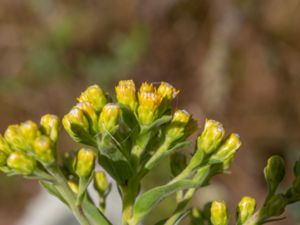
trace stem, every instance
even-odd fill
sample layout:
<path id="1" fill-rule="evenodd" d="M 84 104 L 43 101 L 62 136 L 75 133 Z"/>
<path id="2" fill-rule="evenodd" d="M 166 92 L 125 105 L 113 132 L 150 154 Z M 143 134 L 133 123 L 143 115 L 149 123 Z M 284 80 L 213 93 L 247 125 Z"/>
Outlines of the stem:
<path id="1" fill-rule="evenodd" d="M 123 186 L 121 187 L 122 191 L 122 199 L 123 203 L 122 216 L 122 223 L 123 225 L 127 225 L 132 216 L 133 212 L 133 208 L 135 200 L 135 196 L 130 189 L 126 186 Z"/>
<path id="2" fill-rule="evenodd" d="M 64 176 L 60 170 L 57 166 L 53 166 L 50 168 L 48 168 L 49 172 L 53 175 L 56 180 L 57 184 L 57 188 L 58 190 L 62 195 L 64 199 L 65 199 L 74 215 L 80 223 L 82 225 L 91 225 L 90 223 L 84 214 L 83 209 L 82 211 L 81 205 L 76 205 L 76 198 L 74 194 L 70 189 L 67 184 L 67 182 Z"/>

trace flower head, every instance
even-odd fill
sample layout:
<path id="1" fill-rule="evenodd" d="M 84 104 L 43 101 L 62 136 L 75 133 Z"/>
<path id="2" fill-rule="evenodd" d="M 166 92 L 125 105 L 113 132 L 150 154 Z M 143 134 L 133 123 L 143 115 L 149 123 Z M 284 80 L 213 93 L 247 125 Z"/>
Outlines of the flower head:
<path id="1" fill-rule="evenodd" d="M 135 111 L 135 110 L 137 106 L 136 91 L 134 82 L 131 80 L 120 80 L 118 86 L 115 87 L 116 95 L 116 97 L 119 103 L 127 107 L 133 111 Z"/>

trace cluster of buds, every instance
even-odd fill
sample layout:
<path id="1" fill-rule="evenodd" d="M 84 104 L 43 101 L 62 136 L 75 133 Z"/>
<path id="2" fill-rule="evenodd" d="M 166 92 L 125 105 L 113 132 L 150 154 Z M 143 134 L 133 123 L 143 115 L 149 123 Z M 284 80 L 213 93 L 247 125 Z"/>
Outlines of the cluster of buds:
<path id="1" fill-rule="evenodd" d="M 20 124 L 11 125 L 5 130 L 4 137 L 0 136 L 0 167 L 2 171 L 12 174 L 20 174 L 28 176 L 33 174 L 40 165 L 47 167 L 54 163 L 56 159 L 56 155 L 55 151 L 59 130 L 60 130 L 58 118 L 56 116 L 47 114 L 41 118 L 40 126 L 31 121 L 27 121 Z"/>

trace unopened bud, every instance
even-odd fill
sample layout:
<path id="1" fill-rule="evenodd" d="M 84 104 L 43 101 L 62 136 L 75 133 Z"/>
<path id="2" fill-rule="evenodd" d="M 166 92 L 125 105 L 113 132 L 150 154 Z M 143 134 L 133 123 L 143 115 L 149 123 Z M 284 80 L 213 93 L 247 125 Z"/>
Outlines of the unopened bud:
<path id="1" fill-rule="evenodd" d="M 134 82 L 131 80 L 121 80 L 118 85 L 115 89 L 116 93 L 116 97 L 119 103 L 127 107 L 133 111 L 135 111 L 135 110 L 137 106 L 136 91 Z"/>
<path id="2" fill-rule="evenodd" d="M 211 158 L 213 160 L 223 161 L 225 162 L 229 160 L 230 161 L 235 154 L 238 149 L 241 145 L 241 142 L 238 134 L 231 134 L 221 145 L 218 150 Z"/>
<path id="3" fill-rule="evenodd" d="M 285 163 L 282 157 L 278 156 L 273 156 L 268 159 L 267 164 L 264 170 L 264 172 L 265 178 L 269 188 L 269 192 L 272 194 L 275 192 L 279 184 L 280 184 L 284 177 L 285 173 Z"/>
<path id="4" fill-rule="evenodd" d="M 79 102 L 75 107 L 81 110 L 85 115 L 89 123 L 89 127 L 91 132 L 94 134 L 96 134 L 98 130 L 98 125 L 97 123 L 98 117 L 94 108 L 89 102 Z"/>
<path id="5" fill-rule="evenodd" d="M 72 191 L 73 193 L 77 194 L 79 190 L 79 188 L 77 184 L 73 181 L 69 180 L 68 182 L 67 180 L 67 183 L 69 187 Z"/>
<path id="6" fill-rule="evenodd" d="M 91 150 L 83 148 L 78 151 L 75 164 L 75 173 L 80 177 L 89 177 L 92 172 L 94 168 L 95 162 L 95 153 Z"/>
<path id="7" fill-rule="evenodd" d="M 212 203 L 211 210 L 211 221 L 213 225 L 227 225 L 228 223 L 228 213 L 227 208 L 225 202 L 219 202 L 215 201 Z"/>
<path id="8" fill-rule="evenodd" d="M 241 201 L 239 203 L 237 209 L 237 225 L 241 225 L 245 223 L 248 218 L 253 215 L 256 207 L 256 200 L 250 197 L 246 197 L 248 196 L 244 197 L 243 197 Z"/>
<path id="9" fill-rule="evenodd" d="M 97 191 L 101 196 L 106 195 L 104 194 L 108 191 L 109 185 L 106 175 L 103 171 L 98 171 L 95 173 L 94 180 L 94 186 Z"/>
<path id="10" fill-rule="evenodd" d="M 175 152 L 177 153 L 172 154 L 170 159 L 170 163 L 171 171 L 173 175 L 173 176 L 177 176 L 187 165 L 187 159 L 186 155 L 185 155 L 181 153 Z"/>
<path id="11" fill-rule="evenodd" d="M 176 110 L 173 116 L 173 118 L 170 124 L 167 126 L 166 131 L 166 137 L 171 139 L 172 140 L 177 140 L 185 136 L 185 130 L 187 125 L 191 119 L 191 116 L 187 111 L 183 110 Z"/>
<path id="12" fill-rule="evenodd" d="M 107 99 L 101 88 L 97 85 L 93 85 L 89 87 L 80 95 L 80 96 L 77 100 L 80 102 L 88 102 L 93 106 L 96 111 L 96 112 L 100 112 L 105 104 L 107 103 Z"/>
<path id="13" fill-rule="evenodd" d="M 77 140 L 80 135 L 78 132 L 78 128 L 82 129 L 83 130 L 88 133 L 89 131 L 89 123 L 82 110 L 81 110 L 77 108 L 73 108 L 67 115 L 65 115 L 62 121 L 65 129 L 71 137 Z"/>
<path id="14" fill-rule="evenodd" d="M 20 130 L 20 126 L 18 125 L 9 125 L 4 134 L 5 139 L 14 150 L 30 150 L 30 146 L 23 137 L 21 132 Z"/>
<path id="15" fill-rule="evenodd" d="M 154 90 L 152 91 L 147 91 L 145 90 L 150 90 L 152 86 L 147 85 L 143 84 L 138 94 L 139 103 L 138 110 L 138 117 L 141 124 L 146 125 L 150 125 L 156 118 L 157 120 L 158 113 L 158 109 L 163 99 L 161 95 Z"/>
<path id="16" fill-rule="evenodd" d="M 99 125 L 99 129 L 101 132 L 105 132 L 106 131 L 110 133 L 113 133 L 116 129 L 118 127 L 118 123 L 120 112 L 120 108 L 119 106 L 115 104 L 110 103 L 106 105 L 105 105 L 100 115 L 98 125 Z"/>
<path id="17" fill-rule="evenodd" d="M 216 150 L 217 148 L 220 144 L 223 139 L 225 132 L 223 127 L 222 124 L 216 121 L 212 120 L 206 120 L 204 130 L 200 136 L 198 137 L 197 144 L 198 149 L 205 152 L 207 154 L 209 154 Z"/>
<path id="18" fill-rule="evenodd" d="M 32 141 L 39 135 L 40 135 L 40 130 L 39 132 L 37 124 L 32 121 L 28 120 L 20 124 L 19 129 L 21 134 L 27 142 L 31 142 Z"/>
<path id="19" fill-rule="evenodd" d="M 57 141 L 60 129 L 60 125 L 58 117 L 55 115 L 47 114 L 43 116 L 40 121 L 41 128 L 44 134 L 50 137 L 51 141 L 54 143 L 58 142 Z"/>
<path id="20" fill-rule="evenodd" d="M 54 152 L 52 144 L 50 138 L 46 136 L 42 135 L 38 137 L 37 137 L 34 142 L 34 151 L 36 155 L 37 158 L 47 165 L 53 163 L 55 160 Z"/>
<path id="21" fill-rule="evenodd" d="M 33 173 L 36 167 L 36 162 L 33 158 L 29 156 L 24 153 L 20 152 L 14 152 L 10 154 L 7 160 L 7 164 L 9 168 L 10 168 L 21 174 L 25 175 L 29 175 Z"/>
<path id="22" fill-rule="evenodd" d="M 158 87 L 157 91 L 161 96 L 169 101 L 173 100 L 178 94 L 179 92 L 179 90 L 177 90 L 170 84 L 166 82 L 161 82 L 160 86 Z"/>

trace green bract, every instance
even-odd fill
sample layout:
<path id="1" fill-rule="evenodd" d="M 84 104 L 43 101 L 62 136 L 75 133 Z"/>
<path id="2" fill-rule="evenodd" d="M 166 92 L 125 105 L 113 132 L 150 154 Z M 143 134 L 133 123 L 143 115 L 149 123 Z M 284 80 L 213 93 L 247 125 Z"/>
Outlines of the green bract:
<path id="1" fill-rule="evenodd" d="M 203 209 L 189 208 L 189 203 L 197 189 L 209 184 L 213 176 L 227 172 L 241 144 L 238 134 L 226 134 L 221 123 L 213 120 L 206 120 L 203 131 L 198 135 L 196 143 L 187 139 L 197 129 L 198 124 L 191 114 L 185 110 L 172 108 L 174 98 L 178 95 L 179 91 L 169 84 L 164 82 L 157 86 L 146 82 L 137 90 L 133 80 L 119 81 L 115 89 L 116 93 L 115 101 L 97 85 L 89 86 L 78 98 L 71 110 L 62 118 L 62 123 L 66 131 L 74 141 L 86 145 L 78 150 L 65 153 L 63 160 L 59 159 L 57 152 L 57 142 L 60 130 L 60 122 L 58 116 L 47 114 L 41 117 L 40 124 L 30 121 L 9 126 L 4 133 L 4 137 L 0 134 L 0 170 L 9 175 L 20 175 L 32 179 L 37 179 L 46 190 L 67 205 L 82 225 L 112 225 L 105 215 L 106 199 L 111 189 L 111 184 L 108 180 L 107 174 L 115 181 L 123 203 L 122 212 L 122 225 L 134 225 L 141 224 L 148 215 L 159 203 L 172 194 L 176 194 L 176 206 L 173 213 L 166 218 L 157 218 L 157 225 L 176 225 L 189 215 L 191 225 L 202 225 L 206 224 L 221 225 L 228 225 L 230 217 L 225 202 L 214 201 L 212 204 L 208 203 Z M 286 206 L 300 200 L 300 161 L 294 166 L 294 179 L 292 185 L 286 192 L 278 193 L 277 188 L 284 176 L 285 168 L 283 159 L 278 156 L 274 156 L 269 159 L 264 172 L 268 187 L 268 193 L 262 206 L 256 210 L 256 200 L 246 196 L 238 203 L 236 215 L 236 225 L 260 225 L 275 219 L 283 213 Z M 169 156 L 172 175 L 167 183 L 152 188 L 141 192 L 142 179 L 161 162 L 165 162 Z M 91 183 L 98 194 L 98 203 L 91 199 L 88 188 Z M 180 149 L 189 145 L 196 146 L 192 155 Z M 101 166 L 103 170 L 95 171 L 96 164 Z"/>

